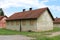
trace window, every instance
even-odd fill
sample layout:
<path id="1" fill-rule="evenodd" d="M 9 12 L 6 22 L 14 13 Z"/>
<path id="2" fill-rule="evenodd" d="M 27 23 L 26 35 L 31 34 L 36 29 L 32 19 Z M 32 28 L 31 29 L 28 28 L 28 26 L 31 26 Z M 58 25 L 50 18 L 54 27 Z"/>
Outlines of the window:
<path id="1" fill-rule="evenodd" d="M 11 22 L 7 22 L 7 25 L 11 24 L 9 23 Z"/>
<path id="2" fill-rule="evenodd" d="M 16 21 L 16 25 L 19 25 L 19 23 L 20 22 Z"/>
<path id="3" fill-rule="evenodd" d="M 30 20 L 30 24 L 33 25 L 34 25 L 34 20 Z"/>
<path id="4" fill-rule="evenodd" d="M 22 24 L 25 25 L 26 25 L 26 21 L 22 21 Z"/>
<path id="5" fill-rule="evenodd" d="M 11 22 L 11 25 L 14 25 L 14 22 Z"/>

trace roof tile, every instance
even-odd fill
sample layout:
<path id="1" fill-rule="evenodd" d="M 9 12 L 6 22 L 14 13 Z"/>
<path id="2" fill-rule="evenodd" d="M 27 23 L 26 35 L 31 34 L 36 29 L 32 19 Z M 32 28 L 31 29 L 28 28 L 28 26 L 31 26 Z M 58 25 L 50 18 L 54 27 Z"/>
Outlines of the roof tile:
<path id="1" fill-rule="evenodd" d="M 39 9 L 33 10 L 28 11 L 20 12 L 15 13 L 8 18 L 7 20 L 12 20 L 23 19 L 32 19 L 37 18 L 42 14 L 43 14 L 44 11 L 48 9 L 49 8 L 43 8 Z"/>
<path id="2" fill-rule="evenodd" d="M 60 18 L 55 18 L 54 23 L 55 24 L 60 24 Z"/>

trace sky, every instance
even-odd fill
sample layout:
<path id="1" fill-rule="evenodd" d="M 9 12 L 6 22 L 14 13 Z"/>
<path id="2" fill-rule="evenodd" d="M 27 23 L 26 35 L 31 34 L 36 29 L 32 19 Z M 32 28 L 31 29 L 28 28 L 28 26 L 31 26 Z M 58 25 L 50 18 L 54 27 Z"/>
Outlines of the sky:
<path id="1" fill-rule="evenodd" d="M 48 7 L 50 10 L 53 16 L 53 17 L 57 17 L 60 18 L 60 0 L 0 0 L 0 8 L 2 8 L 6 16 L 7 14 L 8 18 L 10 16 L 17 12 L 22 12 L 23 9 L 26 9 L 26 11 L 30 9 L 28 8 L 32 8 L 33 10 L 41 8 Z"/>

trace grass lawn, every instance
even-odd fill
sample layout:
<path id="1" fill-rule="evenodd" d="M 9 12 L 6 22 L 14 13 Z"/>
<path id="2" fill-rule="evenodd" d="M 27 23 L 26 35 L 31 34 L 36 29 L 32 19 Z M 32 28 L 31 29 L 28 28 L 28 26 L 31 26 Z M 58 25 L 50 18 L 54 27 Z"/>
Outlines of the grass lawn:
<path id="1" fill-rule="evenodd" d="M 49 32 L 55 32 L 60 31 L 60 28 L 54 27 L 54 29 L 50 31 L 44 32 L 21 32 L 14 30 L 16 31 L 4 29 L 0 29 L 0 35 L 26 35 L 27 36 L 36 38 L 36 40 L 60 40 L 60 35 L 53 37 L 50 38 L 45 36 L 46 34 L 45 33 L 47 33 L 48 36 L 49 34 Z"/>
<path id="2" fill-rule="evenodd" d="M 14 30 L 10 30 L 4 29 L 0 29 L 0 35 L 20 35 L 18 34 L 25 35 L 30 33 L 32 32 L 21 32 Z"/>
<path id="3" fill-rule="evenodd" d="M 60 31 L 60 27 L 54 27 L 53 29 L 53 33 L 54 32 Z"/>

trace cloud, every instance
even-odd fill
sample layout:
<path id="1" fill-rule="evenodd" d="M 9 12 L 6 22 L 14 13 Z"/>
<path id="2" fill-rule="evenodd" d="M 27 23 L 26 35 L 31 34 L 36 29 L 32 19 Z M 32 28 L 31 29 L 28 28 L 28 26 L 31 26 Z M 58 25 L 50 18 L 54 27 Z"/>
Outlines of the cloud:
<path id="1" fill-rule="evenodd" d="M 43 1 L 35 0 L 0 0 L 0 8 L 4 8 L 7 9 L 5 8 L 16 7 L 21 7 L 25 8 L 34 7 L 38 8 L 45 7 L 49 6 L 44 3 L 49 2 L 49 0 L 41 0 Z M 52 8 L 51 5 L 50 7 Z M 58 9 L 58 8 L 57 7 L 57 9 Z"/>
<path id="2" fill-rule="evenodd" d="M 60 11 L 60 6 L 52 5 L 48 7 L 51 8 L 51 9 L 56 11 Z"/>
<path id="3" fill-rule="evenodd" d="M 41 7 L 45 7 L 47 6 L 43 3 L 48 2 L 48 0 L 43 0 L 39 2 L 39 0 L 16 0 L 18 1 L 12 0 L 1 0 L 0 3 L 0 8 L 4 8 L 15 7 L 22 7 L 26 8 L 33 7 L 39 8 Z"/>
<path id="4" fill-rule="evenodd" d="M 44 3 L 49 2 L 49 0 L 41 0 L 43 1 L 35 0 L 0 0 L 0 8 L 4 8 L 15 7 L 26 7 L 24 8 L 31 7 L 35 7 L 39 8 L 40 7 L 44 7 L 49 6 Z M 52 7 L 54 7 L 53 5 Z M 54 0 L 55 1 L 57 0 Z M 50 6 L 51 8 L 51 5 Z M 58 8 L 59 8 L 59 7 L 58 6 Z M 51 1 L 52 1 L 52 0 L 51 0 Z"/>
<path id="5" fill-rule="evenodd" d="M 55 4 L 53 5 L 46 5 L 45 3 L 52 1 L 57 1 L 55 0 L 40 0 L 42 1 L 38 0 L 0 0 L 0 8 L 6 9 L 12 7 L 18 7 L 27 8 L 34 7 L 32 8 L 37 8 L 48 7 L 53 10 L 56 11 L 60 11 L 60 6 L 56 6 Z"/>
<path id="6" fill-rule="evenodd" d="M 60 11 L 60 6 L 54 6 L 56 7 L 55 10 Z"/>

